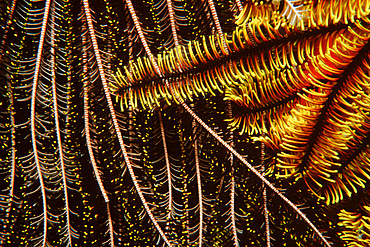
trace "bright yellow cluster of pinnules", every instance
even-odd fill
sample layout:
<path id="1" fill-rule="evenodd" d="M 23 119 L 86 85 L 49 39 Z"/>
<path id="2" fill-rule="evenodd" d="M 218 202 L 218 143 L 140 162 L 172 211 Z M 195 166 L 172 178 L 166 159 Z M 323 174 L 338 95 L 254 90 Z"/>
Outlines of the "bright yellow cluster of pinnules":
<path id="1" fill-rule="evenodd" d="M 121 100 L 122 107 L 126 107 L 130 104 L 134 108 L 141 107 L 146 108 L 160 105 L 161 98 L 169 104 L 177 98 L 184 100 L 192 99 L 200 95 L 213 94 L 217 92 L 224 93 L 227 86 L 235 84 L 248 75 L 248 71 L 252 71 L 256 68 L 246 67 L 228 59 L 233 56 L 239 54 L 244 50 L 252 49 L 255 45 L 272 39 L 272 37 L 281 38 L 293 32 L 294 27 L 288 25 L 290 22 L 272 10 L 275 8 L 271 4 L 266 6 L 247 6 L 241 14 L 236 23 L 241 23 L 232 34 L 222 37 L 215 35 L 204 37 L 200 41 L 196 40 L 162 53 L 150 58 L 145 57 L 136 59 L 123 68 L 124 73 L 118 71 L 115 77 L 116 83 L 111 85 L 112 90 Z M 152 59 L 155 59 L 162 75 L 157 75 Z M 168 80 L 176 95 L 171 94 L 170 89 L 165 86 Z M 242 21 L 253 17 L 255 20 L 248 23 Z M 276 24 L 272 25 L 266 19 Z"/>
<path id="2" fill-rule="evenodd" d="M 345 227 L 345 230 L 339 233 L 340 237 L 347 242 L 349 247 L 370 246 L 370 206 L 364 206 L 363 212 L 349 212 L 343 209 L 341 211 L 338 215 L 340 221 L 337 225 Z"/>
<path id="3" fill-rule="evenodd" d="M 110 87 L 121 101 L 121 107 L 136 107 L 150 108 L 164 101 L 192 100 L 197 97 L 220 93 L 225 94 L 225 99 L 235 102 L 234 116 L 229 121 L 229 125 L 235 130 L 252 135 L 266 134 L 264 138 L 257 137 L 269 147 L 270 159 L 270 170 L 278 177 L 294 177 L 304 180 L 308 188 L 319 198 L 325 200 L 327 204 L 335 204 L 365 188 L 370 178 L 370 56 L 370 1 L 362 0 L 322 1 L 303 2 L 299 9 L 299 16 L 282 16 L 272 3 L 260 6 L 248 5 L 237 19 L 235 31 L 223 37 L 213 35 L 164 52 L 156 57 L 136 59 L 115 76 L 116 83 Z M 351 223 L 351 231 L 344 232 L 341 237 L 345 240 L 359 230 L 359 226 Z M 156 59 L 162 75 L 156 74 L 151 59 Z M 353 213 L 343 211 L 339 217 L 349 217 Z M 174 96 L 166 85 L 167 81 L 173 89 Z M 343 223 L 347 228 L 349 223 Z"/>

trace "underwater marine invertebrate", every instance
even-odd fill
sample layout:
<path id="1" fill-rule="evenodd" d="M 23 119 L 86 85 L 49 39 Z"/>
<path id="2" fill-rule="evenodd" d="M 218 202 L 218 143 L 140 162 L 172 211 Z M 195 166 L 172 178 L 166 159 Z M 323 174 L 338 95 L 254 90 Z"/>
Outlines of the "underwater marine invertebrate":
<path id="1" fill-rule="evenodd" d="M 336 232 L 346 233 L 341 222 L 346 213 L 366 209 L 368 203 L 369 157 L 369 1 L 308 1 L 196 1 L 40 1 L 16 0 L 0 2 L 1 36 L 0 174 L 1 178 L 0 215 L 0 245 L 67 246 L 137 245 L 224 246 L 281 246 L 321 246 L 325 244 L 311 225 L 301 223 L 294 210 L 269 189 L 238 159 L 238 155 L 258 170 L 303 212 L 331 244 L 343 244 L 349 240 Z M 237 153 L 230 153 L 223 141 Z M 213 138 L 211 128 L 220 139 Z"/>

